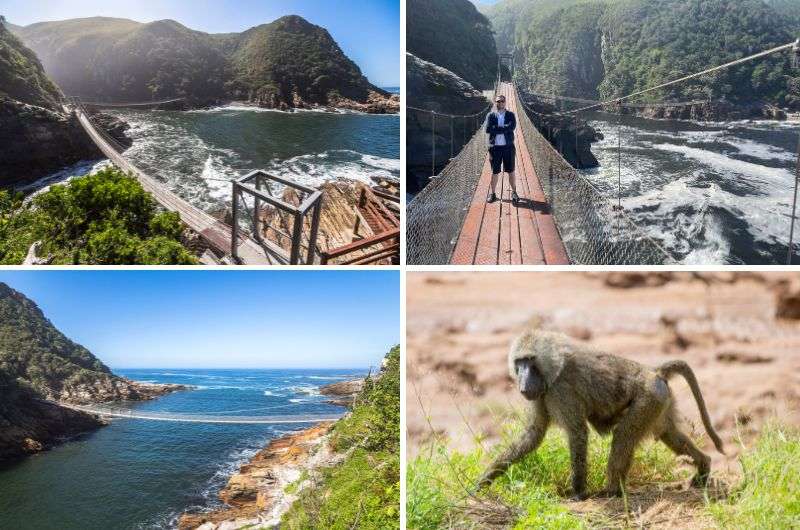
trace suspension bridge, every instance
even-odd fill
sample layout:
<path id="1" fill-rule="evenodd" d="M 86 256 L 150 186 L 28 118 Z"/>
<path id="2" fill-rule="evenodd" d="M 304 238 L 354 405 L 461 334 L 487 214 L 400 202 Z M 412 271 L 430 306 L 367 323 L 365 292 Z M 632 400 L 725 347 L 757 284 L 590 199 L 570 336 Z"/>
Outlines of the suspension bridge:
<path id="1" fill-rule="evenodd" d="M 431 134 L 431 182 L 407 205 L 407 260 L 409 264 L 547 265 L 576 264 L 612 265 L 658 265 L 675 263 L 675 259 L 641 227 L 622 204 L 621 179 L 621 138 L 618 148 L 619 181 L 620 194 L 614 199 L 604 194 L 562 156 L 563 145 L 554 144 L 543 135 L 548 117 L 579 121 L 579 113 L 612 108 L 616 110 L 708 104 L 709 100 L 681 102 L 631 103 L 632 99 L 757 59 L 789 50 L 800 57 L 799 40 L 610 100 L 601 101 L 544 94 L 527 94 L 532 98 L 582 104 L 581 108 L 544 114 L 536 111 L 522 98 L 511 55 L 500 55 L 498 63 L 498 76 L 492 95 L 506 95 L 507 107 L 517 116 L 516 165 L 517 190 L 522 200 L 518 209 L 511 204 L 511 188 L 504 173 L 497 189 L 500 200 L 490 204 L 486 203 L 491 177 L 484 119 L 491 107 L 476 115 L 455 116 L 409 106 L 408 113 L 425 131 L 428 126 Z M 800 184 L 800 161 L 799 157 L 789 232 L 788 264 L 794 255 L 794 229 Z M 449 135 L 450 156 L 440 173 L 436 173 L 438 154 L 446 150 Z M 460 150 L 454 148 L 457 127 L 461 129 L 463 140 Z M 504 68 L 511 73 L 511 81 L 500 81 Z M 468 128 L 472 138 L 466 139 Z"/>
<path id="2" fill-rule="evenodd" d="M 315 423 L 338 420 L 343 414 L 306 414 L 245 416 L 227 415 L 223 412 L 211 414 L 185 413 L 158 411 L 153 411 L 111 406 L 95 405 L 88 406 L 49 402 L 56 405 L 78 411 L 107 417 L 170 422 L 221 424 L 284 424 Z"/>
<path id="3" fill-rule="evenodd" d="M 230 262 L 246 265 L 326 264 L 330 263 L 353 264 L 384 263 L 388 260 L 399 259 L 399 220 L 378 200 L 379 190 L 363 189 L 354 211 L 356 222 L 353 232 L 353 241 L 336 248 L 319 249 L 317 245 L 323 202 L 323 191 L 258 170 L 231 181 L 231 225 L 216 218 L 178 196 L 163 183 L 133 164 L 123 156 L 124 147 L 93 121 L 87 107 L 156 107 L 182 102 L 185 98 L 133 103 L 86 103 L 77 98 L 71 98 L 63 110 L 75 113 L 81 126 L 100 151 L 119 169 L 136 178 L 141 185 L 165 209 L 178 213 L 182 222 L 201 237 L 216 256 L 208 257 L 209 263 Z M 284 197 L 275 195 L 274 190 L 285 190 L 297 203 L 292 203 Z M 368 229 L 363 237 L 357 234 L 360 220 Z"/>

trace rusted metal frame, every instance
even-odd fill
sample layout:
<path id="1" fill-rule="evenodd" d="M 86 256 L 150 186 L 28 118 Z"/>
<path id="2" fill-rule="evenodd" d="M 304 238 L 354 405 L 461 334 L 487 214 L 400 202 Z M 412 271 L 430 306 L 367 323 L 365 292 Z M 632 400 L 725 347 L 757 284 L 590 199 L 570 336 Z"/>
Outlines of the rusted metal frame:
<path id="1" fill-rule="evenodd" d="M 340 265 L 364 265 L 377 262 L 383 259 L 391 258 L 399 249 L 399 242 L 391 246 L 381 248 L 371 253 L 341 262 Z"/>
<path id="2" fill-rule="evenodd" d="M 333 251 L 322 252 L 323 264 L 330 260 L 364 248 L 390 240 L 399 236 L 401 230 L 397 228 L 388 232 L 348 244 L 333 250 Z"/>

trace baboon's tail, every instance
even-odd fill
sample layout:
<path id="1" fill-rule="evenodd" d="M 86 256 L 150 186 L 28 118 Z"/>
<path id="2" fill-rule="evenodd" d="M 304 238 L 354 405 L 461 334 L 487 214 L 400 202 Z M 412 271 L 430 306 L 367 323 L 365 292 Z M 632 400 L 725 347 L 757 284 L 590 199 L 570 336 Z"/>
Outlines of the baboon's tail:
<path id="1" fill-rule="evenodd" d="M 685 362 L 680 360 L 666 362 L 656 370 L 663 378 L 668 379 L 675 374 L 679 374 L 686 380 L 690 387 L 699 409 L 704 427 L 709 436 L 712 440 L 716 448 L 720 453 L 724 454 L 723 443 L 711 424 L 706 405 L 694 373 L 689 365 Z"/>

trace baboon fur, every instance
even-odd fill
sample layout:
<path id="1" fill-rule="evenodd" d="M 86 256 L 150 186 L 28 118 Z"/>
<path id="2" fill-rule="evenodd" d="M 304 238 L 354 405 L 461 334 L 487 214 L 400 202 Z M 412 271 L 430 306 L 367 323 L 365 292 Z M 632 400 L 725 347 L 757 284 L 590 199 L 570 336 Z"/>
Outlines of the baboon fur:
<path id="1" fill-rule="evenodd" d="M 692 484 L 700 487 L 706 483 L 710 469 L 710 457 L 699 450 L 689 437 L 679 429 L 674 397 L 668 384 L 669 377 L 677 374 L 684 377 L 691 389 L 699 408 L 705 429 L 719 452 L 723 452 L 722 442 L 712 426 L 697 381 L 691 368 L 684 361 L 670 361 L 655 369 L 575 343 L 563 334 L 534 329 L 523 334 L 513 342 L 508 358 L 510 374 L 531 402 L 529 421 L 521 438 L 496 459 L 479 480 L 479 487 L 488 485 L 511 465 L 538 447 L 552 422 L 566 431 L 571 458 L 573 491 L 576 498 L 586 498 L 586 482 L 588 423 L 600 434 L 611 433 L 613 437 L 608 461 L 606 495 L 618 495 L 622 493 L 636 447 L 648 434 L 663 442 L 676 454 L 689 456 L 698 470 Z"/>

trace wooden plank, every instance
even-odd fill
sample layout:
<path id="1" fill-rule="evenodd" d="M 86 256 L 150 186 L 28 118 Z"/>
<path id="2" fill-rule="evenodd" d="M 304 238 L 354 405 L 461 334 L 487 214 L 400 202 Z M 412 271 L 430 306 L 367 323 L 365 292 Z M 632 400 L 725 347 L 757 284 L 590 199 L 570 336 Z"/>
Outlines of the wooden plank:
<path id="1" fill-rule="evenodd" d="M 555 221 L 548 206 L 543 210 L 536 208 L 534 214 L 538 235 L 540 240 L 546 264 L 553 265 L 564 265 L 569 264 L 569 259 L 557 228 Z M 530 153 L 523 134 L 519 134 L 518 148 L 528 170 L 528 182 L 530 197 L 535 201 L 543 205 L 547 205 L 543 189 L 533 167 Z M 512 95 L 513 101 L 516 108 L 516 98 Z"/>
<path id="2" fill-rule="evenodd" d="M 466 216 L 451 260 L 451 264 L 462 265 L 469 265 L 474 264 L 476 251 L 485 209 L 491 176 L 491 171 L 489 158 L 487 153 L 476 190 Z"/>

